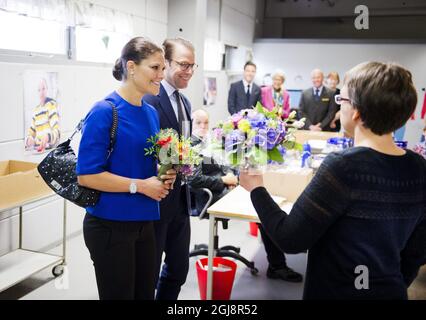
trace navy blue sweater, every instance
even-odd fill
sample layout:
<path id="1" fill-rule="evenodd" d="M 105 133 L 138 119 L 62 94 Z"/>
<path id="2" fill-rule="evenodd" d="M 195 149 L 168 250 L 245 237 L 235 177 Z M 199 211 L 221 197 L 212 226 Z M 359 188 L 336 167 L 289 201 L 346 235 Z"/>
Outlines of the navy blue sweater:
<path id="1" fill-rule="evenodd" d="M 365 147 L 356 147 L 339 153 L 332 153 L 327 157 L 310 183 L 295 203 L 289 215 L 281 210 L 263 187 L 257 188 L 250 193 L 253 204 L 266 231 L 279 247 L 286 253 L 298 253 L 308 250 L 308 260 L 304 293 L 304 299 L 407 299 L 407 288 L 417 275 L 419 267 L 426 262 L 425 174 L 426 170 L 426 161 L 418 155 L 410 151 L 402 156 L 393 156 L 384 154 Z M 365 278 L 366 272 L 355 271 L 358 265 L 368 267 L 368 282 L 363 280 L 364 289 L 357 289 L 355 284 L 361 273 Z"/>

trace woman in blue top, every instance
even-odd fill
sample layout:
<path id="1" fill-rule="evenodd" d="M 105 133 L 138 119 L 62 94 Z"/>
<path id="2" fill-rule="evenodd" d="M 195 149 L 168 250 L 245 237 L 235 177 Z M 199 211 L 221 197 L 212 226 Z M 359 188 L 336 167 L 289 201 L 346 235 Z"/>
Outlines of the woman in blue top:
<path id="1" fill-rule="evenodd" d="M 265 230 L 285 253 L 298 253 L 309 249 L 304 294 L 304 299 L 407 299 L 407 289 L 415 278 L 421 265 L 426 263 L 426 161 L 414 152 L 396 147 L 391 133 L 405 124 L 416 108 L 417 96 L 410 72 L 402 67 L 391 63 L 370 62 L 359 65 L 347 72 L 341 94 L 335 98 L 341 106 L 341 124 L 347 134 L 354 137 L 355 147 L 328 155 L 311 182 L 297 200 L 289 214 L 282 211 L 269 195 L 264 187 L 261 175 L 240 174 L 240 184 L 251 193 L 251 199 Z"/>
<path id="2" fill-rule="evenodd" d="M 145 156 L 144 148 L 148 147 L 147 139 L 159 131 L 159 120 L 155 109 L 141 100 L 145 94 L 158 94 L 165 66 L 162 49 L 140 36 L 129 41 L 122 50 L 121 56 L 116 62 L 113 72 L 115 78 L 122 81 L 121 86 L 102 101 L 96 103 L 86 117 L 79 149 L 77 168 L 79 183 L 84 186 L 102 191 L 99 202 L 94 207 L 88 207 L 83 226 L 84 238 L 94 264 L 100 299 L 153 299 L 155 288 L 155 244 L 153 220 L 159 220 L 159 201 L 166 197 L 176 178 L 176 172 L 172 170 L 168 171 L 162 183 L 156 176 L 156 161 L 151 157 Z M 118 128 L 113 151 L 109 157 L 110 131 L 112 124 L 112 110 L 111 103 L 115 105 L 118 113 Z"/>

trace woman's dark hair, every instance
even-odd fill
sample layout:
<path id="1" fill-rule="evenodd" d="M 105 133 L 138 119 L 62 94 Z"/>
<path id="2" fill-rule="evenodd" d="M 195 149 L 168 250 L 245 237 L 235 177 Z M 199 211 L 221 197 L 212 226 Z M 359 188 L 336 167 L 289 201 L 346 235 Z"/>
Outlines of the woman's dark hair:
<path id="1" fill-rule="evenodd" d="M 164 52 L 165 58 L 165 60 L 169 61 L 173 60 L 173 56 L 176 45 L 180 44 L 181 45 L 185 47 L 194 53 L 195 49 L 192 43 L 189 41 L 185 39 L 181 38 L 173 38 L 171 39 L 166 39 L 162 44 Z"/>
<path id="2" fill-rule="evenodd" d="M 127 78 L 127 62 L 132 60 L 135 64 L 139 65 L 142 60 L 146 59 L 156 52 L 160 52 L 163 53 L 163 50 L 158 46 L 145 38 L 141 37 L 135 37 L 128 42 L 123 48 L 121 53 L 121 57 L 117 59 L 113 68 L 113 74 L 114 78 L 120 81 Z"/>
<path id="3" fill-rule="evenodd" d="M 353 107 L 359 111 L 361 119 L 365 127 L 370 129 L 374 134 L 381 135 L 388 134 L 402 127 L 408 120 L 415 110 L 417 103 L 417 95 L 416 90 L 413 84 L 411 72 L 399 65 L 394 63 L 366 62 L 356 66 L 346 73 L 344 83 L 348 89 L 348 97 Z"/>

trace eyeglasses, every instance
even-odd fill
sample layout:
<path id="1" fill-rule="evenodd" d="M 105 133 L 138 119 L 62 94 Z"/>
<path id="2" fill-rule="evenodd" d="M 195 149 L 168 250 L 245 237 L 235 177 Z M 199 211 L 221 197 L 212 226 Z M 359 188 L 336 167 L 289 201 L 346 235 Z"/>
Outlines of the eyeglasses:
<path id="1" fill-rule="evenodd" d="M 343 102 L 344 101 L 350 102 L 350 99 L 341 97 L 341 95 L 335 95 L 335 100 L 336 104 L 341 105 Z"/>
<path id="2" fill-rule="evenodd" d="M 177 63 L 182 71 L 186 71 L 191 68 L 192 71 L 195 71 L 198 67 L 198 65 L 196 63 L 192 64 L 185 63 L 179 62 L 175 60 L 171 60 Z"/>

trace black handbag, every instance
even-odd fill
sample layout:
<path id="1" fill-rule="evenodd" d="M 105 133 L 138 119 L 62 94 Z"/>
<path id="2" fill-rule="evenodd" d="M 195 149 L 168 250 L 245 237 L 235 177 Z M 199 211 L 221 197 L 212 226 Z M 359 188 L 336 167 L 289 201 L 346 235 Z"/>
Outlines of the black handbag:
<path id="1" fill-rule="evenodd" d="M 39 173 L 46 183 L 55 193 L 79 206 L 84 207 L 94 206 L 98 201 L 100 197 L 100 191 L 81 186 L 78 183 L 76 172 L 77 157 L 70 145 L 71 141 L 75 134 L 79 132 L 82 128 L 84 120 L 81 120 L 72 134 L 67 140 L 59 145 L 46 156 L 40 163 L 37 168 Z M 110 143 L 108 151 L 108 158 L 111 154 L 115 144 L 118 122 L 118 113 L 114 104 L 106 99 L 106 101 L 112 105 L 113 119 L 110 134 Z"/>

